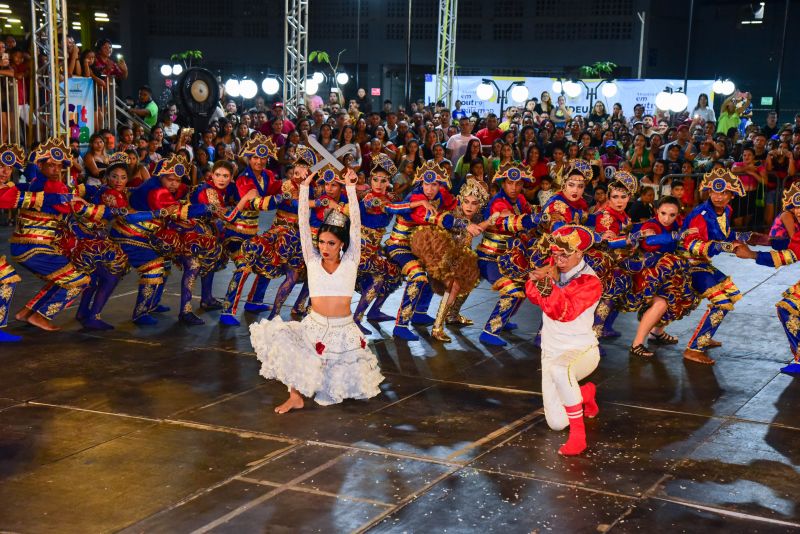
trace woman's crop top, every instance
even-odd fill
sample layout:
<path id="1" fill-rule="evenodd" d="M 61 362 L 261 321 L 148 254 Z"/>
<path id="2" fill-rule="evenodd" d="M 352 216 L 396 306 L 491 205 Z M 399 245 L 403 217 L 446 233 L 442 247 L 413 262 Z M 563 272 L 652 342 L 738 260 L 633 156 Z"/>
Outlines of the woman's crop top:
<path id="1" fill-rule="evenodd" d="M 351 297 L 354 291 L 361 252 L 361 226 L 359 205 L 355 185 L 346 185 L 350 219 L 350 241 L 348 249 L 343 253 L 340 264 L 333 273 L 329 273 L 322 267 L 322 258 L 313 243 L 310 229 L 309 198 L 309 185 L 301 185 L 299 193 L 298 218 L 301 244 L 304 258 L 307 267 L 309 291 L 311 298 L 318 297 L 336 296 Z"/>

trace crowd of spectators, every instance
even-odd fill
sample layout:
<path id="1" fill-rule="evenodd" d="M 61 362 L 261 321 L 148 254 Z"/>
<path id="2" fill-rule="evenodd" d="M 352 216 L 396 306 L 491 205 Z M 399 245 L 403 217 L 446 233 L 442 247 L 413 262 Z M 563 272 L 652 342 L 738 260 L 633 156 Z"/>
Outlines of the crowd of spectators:
<path id="1" fill-rule="evenodd" d="M 395 161 L 398 171 L 392 182 L 395 194 L 402 195 L 409 189 L 415 169 L 429 159 L 441 163 L 450 172 L 454 190 L 458 190 L 470 174 L 492 188 L 492 177 L 502 163 L 519 162 L 527 164 L 536 180 L 525 189 L 526 199 L 535 204 L 544 203 L 573 159 L 580 158 L 591 162 L 595 174 L 585 194 L 594 211 L 605 202 L 606 186 L 616 170 L 627 170 L 641 180 L 641 194 L 630 210 L 636 221 L 648 218 L 658 197 L 668 193 L 679 196 L 687 211 L 700 200 L 697 190 L 700 175 L 720 165 L 741 176 L 747 195 L 733 204 L 736 225 L 762 227 L 771 223 L 776 211 L 777 191 L 793 178 L 800 161 L 800 113 L 791 124 L 778 124 L 776 113 L 770 113 L 762 126 L 750 121 L 750 94 L 737 91 L 721 103 L 717 116 L 706 94 L 701 94 L 696 104 L 678 115 L 660 111 L 651 116 L 641 104 L 625 111 L 617 102 L 608 109 L 603 101 L 596 100 L 589 115 L 575 114 L 560 94 L 554 102 L 547 91 L 522 106 L 505 109 L 504 116 L 468 114 L 457 101 L 454 109 L 414 102 L 406 109 L 387 100 L 375 108 L 363 89 L 347 102 L 334 91 L 326 103 L 317 97 L 300 106 L 296 118 L 287 118 L 282 102 L 267 103 L 262 95 L 248 102 L 222 95 L 217 111 L 205 131 L 195 132 L 173 103 L 158 108 L 150 87 L 141 87 L 130 111 L 145 124 L 119 127 L 118 131 L 100 130 L 91 137 L 88 150 L 81 151 L 72 139 L 76 162 L 71 172 L 74 181 L 102 182 L 108 154 L 122 150 L 131 155 L 131 188 L 147 178 L 159 159 L 181 152 L 191 163 L 190 186 L 207 179 L 213 162 L 222 159 L 244 166 L 237 156 L 241 147 L 256 131 L 270 137 L 278 148 L 278 157 L 269 167 L 280 178 L 295 159 L 295 148 L 313 137 L 344 164 L 356 170 L 365 184 L 375 155 L 383 152 Z M 126 78 L 127 68 L 122 58 L 113 59 L 110 41 L 101 41 L 92 49 L 79 52 L 73 40 L 68 43 L 70 75 L 91 75 L 99 84 L 111 77 Z"/>

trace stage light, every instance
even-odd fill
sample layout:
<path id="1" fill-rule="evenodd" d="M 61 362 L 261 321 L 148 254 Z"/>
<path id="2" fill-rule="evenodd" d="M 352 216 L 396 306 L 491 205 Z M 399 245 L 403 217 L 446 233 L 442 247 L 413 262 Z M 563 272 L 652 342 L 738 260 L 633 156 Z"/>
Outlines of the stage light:
<path id="1" fill-rule="evenodd" d="M 258 91 L 257 85 L 254 80 L 249 79 L 241 80 L 240 87 L 240 93 L 242 98 L 249 99 L 254 98 Z"/>
<path id="2" fill-rule="evenodd" d="M 664 90 L 658 93 L 656 97 L 655 102 L 657 108 L 662 110 L 666 110 L 670 109 L 671 99 L 672 95 L 671 91 Z"/>
<path id="3" fill-rule="evenodd" d="M 511 99 L 516 102 L 520 103 L 524 103 L 528 99 L 529 93 L 528 88 L 523 85 L 517 85 L 512 88 L 510 92 Z"/>
<path id="4" fill-rule="evenodd" d="M 337 74 L 336 79 L 338 84 L 343 85 L 347 84 L 349 81 L 349 76 L 346 72 L 341 72 Z"/>
<path id="5" fill-rule="evenodd" d="M 306 94 L 311 95 L 315 95 L 319 88 L 319 83 L 312 78 L 306 80 L 305 85 L 305 90 Z"/>
<path id="6" fill-rule="evenodd" d="M 172 73 L 172 68 L 170 65 L 164 64 L 160 67 L 160 72 L 162 76 L 169 77 Z"/>
<path id="7" fill-rule="evenodd" d="M 726 96 L 732 94 L 735 90 L 735 85 L 732 81 L 728 80 L 725 80 L 722 84 L 722 89 L 721 94 Z"/>
<path id="8" fill-rule="evenodd" d="M 688 96 L 681 91 L 677 91 L 672 93 L 670 100 L 669 107 L 670 111 L 678 113 L 686 109 L 688 105 Z"/>
<path id="9" fill-rule="evenodd" d="M 176 76 L 180 75 L 183 71 L 183 66 L 179 64 L 174 64 L 171 69 L 174 76 Z"/>
<path id="10" fill-rule="evenodd" d="M 279 91 L 280 87 L 279 81 L 275 78 L 271 77 L 267 77 L 262 82 L 262 89 L 264 93 L 271 96 L 275 94 Z"/>
<path id="11" fill-rule="evenodd" d="M 318 85 L 323 83 L 324 79 L 324 75 L 320 72 L 316 71 L 318 72 L 314 72 L 311 79 L 318 84 Z"/>
<path id="12" fill-rule="evenodd" d="M 562 84 L 564 91 L 568 97 L 573 98 L 578 97 L 581 93 L 581 87 L 578 83 L 571 81 L 567 81 Z"/>
<path id="13" fill-rule="evenodd" d="M 563 85 L 561 81 L 557 80 L 553 82 L 552 87 L 552 91 L 555 93 L 561 93 L 563 89 Z"/>
<path id="14" fill-rule="evenodd" d="M 235 79 L 230 79 L 226 81 L 224 86 L 226 94 L 232 97 L 236 97 L 240 96 L 240 84 L 239 80 Z"/>
<path id="15" fill-rule="evenodd" d="M 607 98 L 611 98 L 615 96 L 618 91 L 618 85 L 614 82 L 606 82 L 602 87 L 602 92 L 603 96 Z"/>
<path id="16" fill-rule="evenodd" d="M 482 83 L 476 87 L 476 96 L 480 99 L 486 101 L 490 100 L 494 93 L 494 90 L 493 86 L 487 83 Z"/>

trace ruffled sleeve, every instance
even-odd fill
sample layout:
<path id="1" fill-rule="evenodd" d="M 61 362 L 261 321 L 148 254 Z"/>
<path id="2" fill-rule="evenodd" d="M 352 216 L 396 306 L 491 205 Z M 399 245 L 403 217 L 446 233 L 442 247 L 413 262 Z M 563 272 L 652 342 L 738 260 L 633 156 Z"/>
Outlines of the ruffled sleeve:
<path id="1" fill-rule="evenodd" d="M 350 223 L 350 242 L 347 250 L 343 255 L 343 260 L 359 262 L 361 254 L 361 216 L 357 194 L 355 185 L 347 184 L 346 189 L 348 200 Z"/>
<path id="2" fill-rule="evenodd" d="M 299 189 L 298 222 L 301 244 L 303 255 L 308 264 L 310 260 L 320 257 L 314 246 L 310 229 L 309 194 L 309 185 L 300 185 Z"/>

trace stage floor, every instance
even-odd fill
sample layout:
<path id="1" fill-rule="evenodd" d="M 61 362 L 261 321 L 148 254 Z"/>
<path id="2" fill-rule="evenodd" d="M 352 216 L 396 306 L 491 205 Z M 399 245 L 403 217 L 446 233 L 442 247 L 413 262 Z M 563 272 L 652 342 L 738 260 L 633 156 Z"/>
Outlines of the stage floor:
<path id="1" fill-rule="evenodd" d="M 661 348 L 653 361 L 632 360 L 626 351 L 636 324 L 632 313 L 618 319 L 622 339 L 603 345 L 607 353 L 591 380 L 597 382 L 601 414 L 586 424 L 590 448 L 582 457 L 564 459 L 555 452 L 567 433 L 548 430 L 542 411 L 539 351 L 530 344 L 541 313 L 527 302 L 518 314 L 520 329 L 506 336 L 512 344 L 504 350 L 485 347 L 476 340 L 496 298 L 484 283 L 469 297 L 464 312 L 476 320 L 476 326 L 450 331 L 455 341 L 442 346 L 423 331 L 419 343 L 394 342 L 390 323 L 374 325 L 369 347 L 378 355 L 386 379 L 379 397 L 322 408 L 309 402 L 303 411 L 277 416 L 272 408 L 287 396 L 284 385 L 260 378 L 246 328 L 218 327 L 218 311 L 202 315 L 209 324 L 191 328 L 177 324 L 174 312 L 162 315 L 158 326 L 138 329 L 128 321 L 135 297 L 135 273 L 126 277 L 102 317 L 118 329 L 98 334 L 82 332 L 70 309 L 57 320 L 65 330 L 50 334 L 12 322 L 8 331 L 25 336 L 24 343 L 0 347 L 0 531 L 25 532 L 352 532 L 600 532 L 669 531 L 784 532 L 800 529 L 800 381 L 778 373 L 790 353 L 773 307 L 783 290 L 800 277 L 797 266 L 775 271 L 725 256 L 717 262 L 745 294 L 719 330 L 714 368 L 684 363 L 680 353 L 704 309 L 668 329 L 683 342 L 676 347 Z M 23 279 L 12 309 L 18 309 L 41 283 L 23 271 Z M 164 302 L 177 310 L 177 283 L 181 271 L 175 270 Z M 215 294 L 222 296 L 229 274 L 218 275 Z M 397 293 L 385 308 L 393 313 L 399 297 Z M 0 252 L 8 252 L 3 228 Z M 245 325 L 258 319 L 245 313 Z"/>

